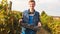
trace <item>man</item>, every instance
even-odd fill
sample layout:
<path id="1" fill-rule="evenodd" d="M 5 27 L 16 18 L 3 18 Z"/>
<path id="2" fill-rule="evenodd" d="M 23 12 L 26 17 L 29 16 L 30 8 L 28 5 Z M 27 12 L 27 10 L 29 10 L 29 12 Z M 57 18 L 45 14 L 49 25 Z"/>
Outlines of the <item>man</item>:
<path id="1" fill-rule="evenodd" d="M 36 5 L 34 0 L 30 0 L 28 3 L 29 5 L 29 9 L 24 11 L 23 14 L 23 19 L 18 20 L 21 21 L 23 21 L 23 23 L 28 23 L 28 24 L 36 26 L 41 27 L 41 22 L 39 17 L 39 13 L 34 9 L 35 5 Z M 36 34 L 36 31 L 35 31 L 31 29 L 22 27 L 22 33 L 20 34 Z"/>

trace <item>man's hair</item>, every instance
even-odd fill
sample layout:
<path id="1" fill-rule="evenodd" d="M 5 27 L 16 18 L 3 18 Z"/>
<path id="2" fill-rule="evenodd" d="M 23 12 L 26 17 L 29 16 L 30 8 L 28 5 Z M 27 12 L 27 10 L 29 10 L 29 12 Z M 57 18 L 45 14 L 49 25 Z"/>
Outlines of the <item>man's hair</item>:
<path id="1" fill-rule="evenodd" d="M 29 2 L 34 2 L 35 4 L 35 1 L 33 0 L 29 0 Z"/>

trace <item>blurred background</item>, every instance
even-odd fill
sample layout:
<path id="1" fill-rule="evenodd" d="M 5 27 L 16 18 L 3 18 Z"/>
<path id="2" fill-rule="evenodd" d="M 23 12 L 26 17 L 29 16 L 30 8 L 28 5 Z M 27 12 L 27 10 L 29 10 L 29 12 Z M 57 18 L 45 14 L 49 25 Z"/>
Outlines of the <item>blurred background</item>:
<path id="1" fill-rule="evenodd" d="M 23 11 L 28 9 L 29 8 L 28 5 L 28 1 L 30 0 L 0 0 L 0 34 L 20 34 L 21 32 L 21 28 L 19 22 L 18 23 L 19 19 L 23 18 L 22 17 L 22 13 Z M 60 3 L 59 5 L 60 1 L 60 0 L 34 0 L 36 1 L 36 5 L 35 9 L 40 13 L 40 17 L 42 25 L 42 26 L 38 32 L 37 33 L 37 34 L 41 34 L 39 33 L 44 34 L 60 34 Z"/>

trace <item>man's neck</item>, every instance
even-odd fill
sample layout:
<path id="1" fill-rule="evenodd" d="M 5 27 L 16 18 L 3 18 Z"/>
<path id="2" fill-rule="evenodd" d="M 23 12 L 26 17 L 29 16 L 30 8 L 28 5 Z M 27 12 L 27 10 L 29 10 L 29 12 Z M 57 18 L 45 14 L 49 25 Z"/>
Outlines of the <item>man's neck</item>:
<path id="1" fill-rule="evenodd" d="M 34 14 L 35 10 L 36 9 L 29 9 L 29 14 Z"/>
<path id="2" fill-rule="evenodd" d="M 34 11 L 34 9 L 30 9 L 30 12 L 33 13 Z"/>

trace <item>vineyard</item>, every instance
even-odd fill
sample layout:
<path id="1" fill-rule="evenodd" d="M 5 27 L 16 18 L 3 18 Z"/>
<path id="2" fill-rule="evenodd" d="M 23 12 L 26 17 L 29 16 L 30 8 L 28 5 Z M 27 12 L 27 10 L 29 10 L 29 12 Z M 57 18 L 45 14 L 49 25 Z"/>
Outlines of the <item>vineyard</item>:
<path id="1" fill-rule="evenodd" d="M 21 32 L 21 28 L 19 23 L 19 19 L 22 18 L 22 12 L 13 10 L 11 10 L 12 4 L 11 0 L 9 5 L 7 1 L 8 0 L 2 0 L 0 4 L 0 34 L 20 34 Z M 42 11 L 41 15 L 40 16 L 41 21 L 42 25 L 42 29 L 43 28 L 51 34 L 60 34 L 60 17 L 57 21 L 57 19 L 52 19 L 55 17 L 49 16 L 44 12 L 46 11 Z"/>
<path id="2" fill-rule="evenodd" d="M 21 17 L 22 16 L 22 12 L 17 11 L 13 11 L 11 10 L 12 4 L 11 0 L 9 5 L 7 1 L 8 0 L 2 0 L 0 6 L 0 34 L 15 34 L 19 34 L 21 30 L 19 29 L 21 29 L 18 21 Z M 17 30 L 17 33 L 16 32 Z"/>
<path id="3" fill-rule="evenodd" d="M 41 14 L 41 20 L 43 28 L 44 28 L 49 32 L 52 34 L 60 34 L 60 17 L 58 17 L 58 19 L 55 18 L 51 16 L 49 16 L 43 11 Z"/>

